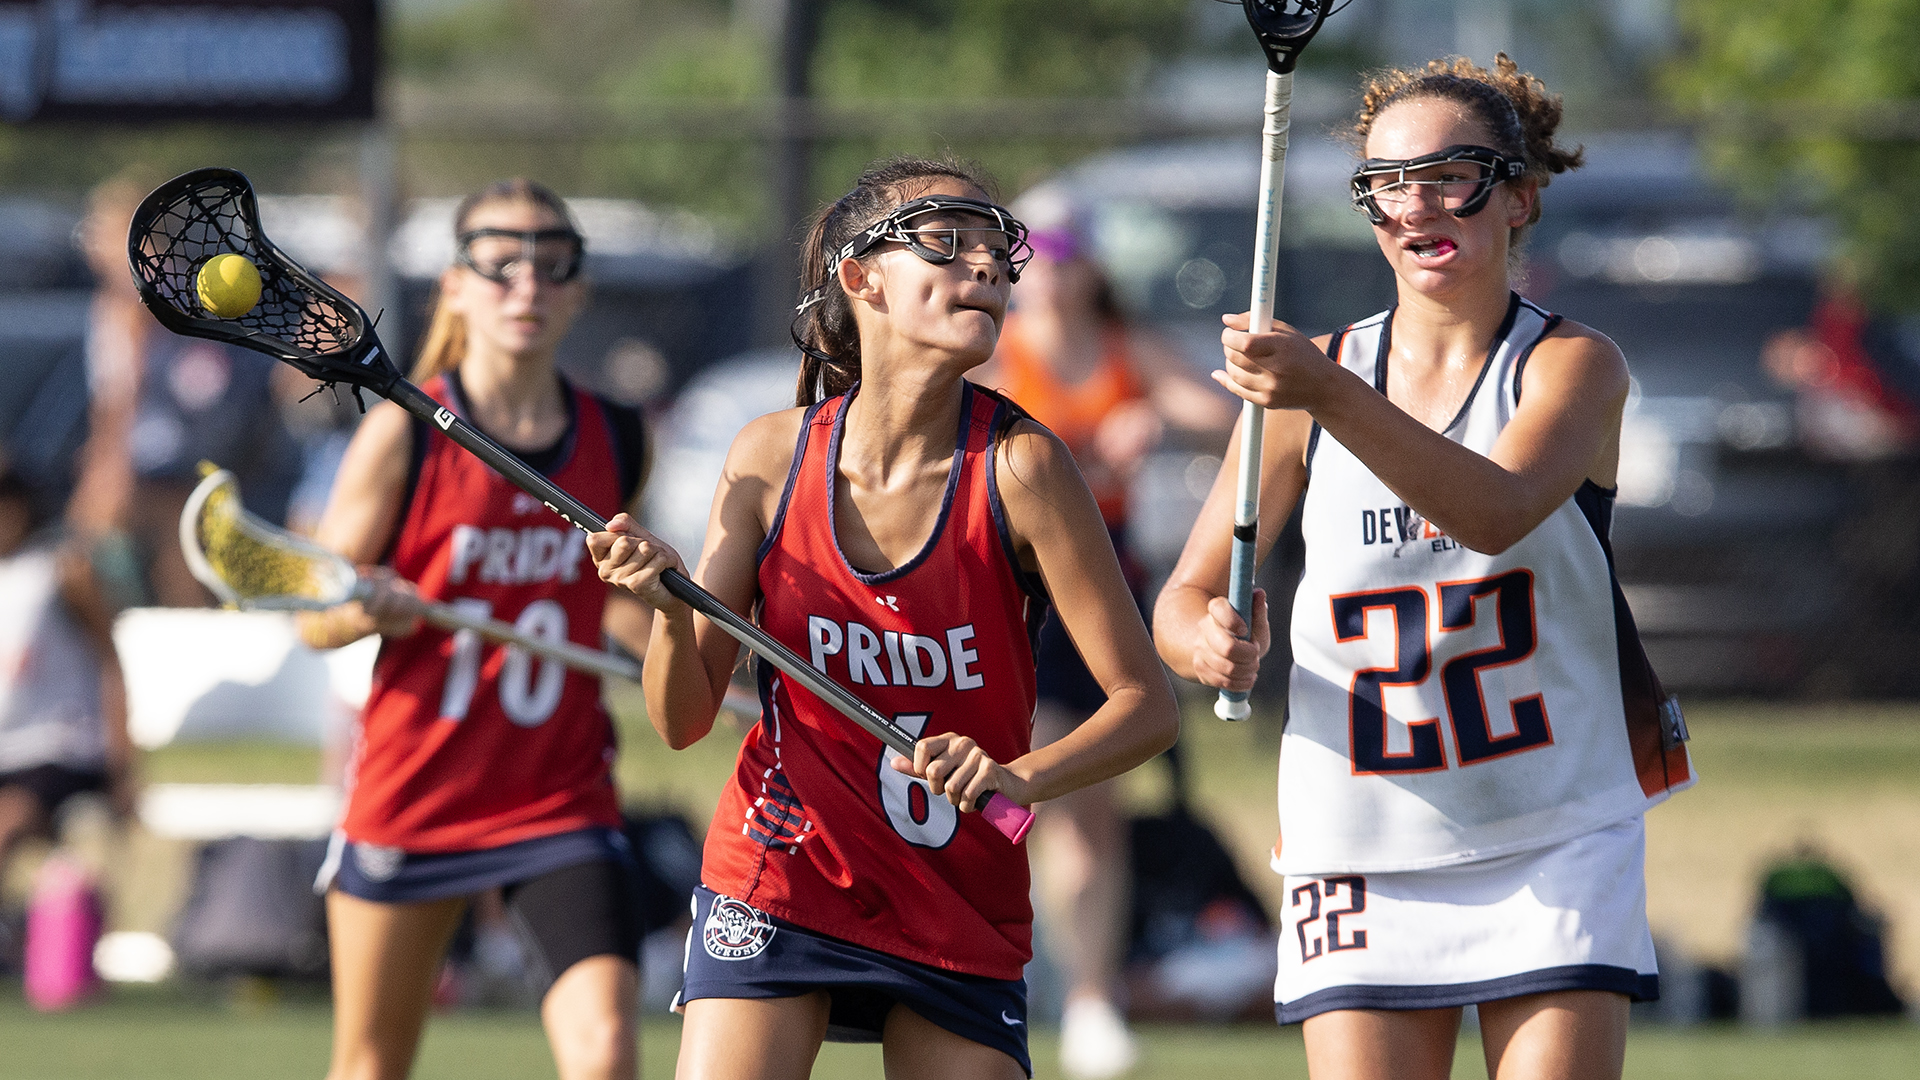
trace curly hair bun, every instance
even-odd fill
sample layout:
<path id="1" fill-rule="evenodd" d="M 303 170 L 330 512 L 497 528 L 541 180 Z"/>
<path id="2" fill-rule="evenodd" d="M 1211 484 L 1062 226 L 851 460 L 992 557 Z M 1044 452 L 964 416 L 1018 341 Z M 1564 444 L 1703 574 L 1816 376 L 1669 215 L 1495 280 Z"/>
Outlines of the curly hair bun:
<path id="1" fill-rule="evenodd" d="M 1553 176 L 1584 165 L 1584 147 L 1564 148 L 1553 139 L 1564 112 L 1560 95 L 1550 93 L 1541 79 L 1522 71 L 1506 53 L 1498 53 L 1491 71 L 1459 56 L 1433 60 L 1420 69 L 1390 69 L 1374 75 L 1367 84 L 1352 132 L 1363 146 L 1379 116 L 1396 103 L 1435 98 L 1460 104 L 1489 129 L 1495 150 L 1525 157 L 1530 178 L 1544 188 Z"/>

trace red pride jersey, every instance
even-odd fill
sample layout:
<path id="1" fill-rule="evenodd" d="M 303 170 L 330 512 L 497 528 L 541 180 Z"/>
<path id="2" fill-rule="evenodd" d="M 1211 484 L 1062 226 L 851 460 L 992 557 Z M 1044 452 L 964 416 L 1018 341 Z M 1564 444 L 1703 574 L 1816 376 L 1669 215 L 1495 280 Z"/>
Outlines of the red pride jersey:
<path id="1" fill-rule="evenodd" d="M 511 647 L 425 625 L 412 637 L 384 640 L 356 735 L 344 829 L 352 841 L 426 853 L 476 850 L 597 825 L 618 827 L 621 820 L 610 770 L 615 750 L 613 728 L 600 700 L 600 680 Z M 606 589 L 592 566 L 581 535 L 537 500 L 514 487 L 432 425 L 415 425 L 419 474 L 388 562 L 426 597 L 516 625 L 532 635 L 600 648 Z M 567 386 L 572 422 L 548 477 L 606 517 L 619 511 L 623 496 L 611 428 L 596 398 Z M 443 376 L 422 389 L 464 417 L 469 415 L 462 395 Z"/>
<path id="2" fill-rule="evenodd" d="M 1005 980 L 1018 979 L 1031 955 L 1029 876 L 1025 853 L 975 813 L 963 813 L 888 763 L 898 755 L 808 691 L 761 664 L 762 718 L 743 741 L 734 776 L 721 797 L 705 846 L 703 876 L 707 887 L 819 933 L 937 968 Z M 918 555 L 894 570 L 868 575 L 848 566 L 833 535 L 833 487 L 849 395 L 816 405 L 806 415 L 778 515 L 760 552 L 761 626 L 801 657 L 913 733 L 970 735 L 996 761 L 1006 763 L 1028 752 L 1036 694 L 1030 628 L 1045 609 L 1040 591 L 1014 560 L 994 476 L 995 433 L 1009 406 L 968 384 L 964 392 L 951 473 L 930 537 Z"/>

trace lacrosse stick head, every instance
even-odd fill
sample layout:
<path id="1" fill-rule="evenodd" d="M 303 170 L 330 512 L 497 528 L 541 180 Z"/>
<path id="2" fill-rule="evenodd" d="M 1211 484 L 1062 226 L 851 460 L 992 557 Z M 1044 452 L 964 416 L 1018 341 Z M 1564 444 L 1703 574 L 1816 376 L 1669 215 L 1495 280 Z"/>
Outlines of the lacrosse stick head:
<path id="1" fill-rule="evenodd" d="M 402 377 L 380 345 L 366 314 L 358 305 L 287 257 L 263 234 L 253 187 L 244 175 L 228 168 L 206 168 L 184 174 L 162 184 L 138 206 L 131 221 L 128 245 L 130 265 L 141 299 L 163 326 L 176 333 L 228 343 L 259 351 L 292 365 L 323 384 L 343 383 L 381 393 Z M 230 253 L 246 257 L 260 273 L 261 298 L 250 311 L 233 318 L 220 318 L 204 305 L 196 285 L 200 269 L 213 257 Z"/>
<path id="2" fill-rule="evenodd" d="M 227 606 L 248 610 L 321 610 L 354 598 L 359 581 L 351 564 L 345 559 L 295 535 L 264 522 L 244 509 L 236 477 L 225 469 L 212 469 L 193 490 L 183 509 L 179 525 L 182 552 L 192 574 Z"/>
<path id="3" fill-rule="evenodd" d="M 1332 10 L 1335 0 L 1238 0 L 1268 60 L 1270 70 L 1283 74 L 1293 71 L 1300 53 L 1317 33 Z"/>

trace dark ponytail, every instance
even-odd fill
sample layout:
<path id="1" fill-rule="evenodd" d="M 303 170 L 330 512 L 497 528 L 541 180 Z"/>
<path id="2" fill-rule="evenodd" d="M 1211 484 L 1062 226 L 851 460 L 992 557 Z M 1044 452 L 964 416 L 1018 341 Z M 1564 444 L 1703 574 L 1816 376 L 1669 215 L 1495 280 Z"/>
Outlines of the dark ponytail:
<path id="1" fill-rule="evenodd" d="M 874 224 L 894 208 L 921 195 L 933 182 L 943 178 L 956 180 L 996 199 L 996 184 L 977 166 L 946 158 L 899 157 L 871 165 L 858 179 L 853 189 L 821 210 L 811 222 L 801 248 L 801 303 L 792 327 L 792 337 L 803 354 L 796 392 L 796 404 L 803 407 L 848 392 L 861 377 L 860 340 L 851 302 L 840 285 L 837 262 L 829 263 L 831 253 L 837 252 L 860 231 Z"/>

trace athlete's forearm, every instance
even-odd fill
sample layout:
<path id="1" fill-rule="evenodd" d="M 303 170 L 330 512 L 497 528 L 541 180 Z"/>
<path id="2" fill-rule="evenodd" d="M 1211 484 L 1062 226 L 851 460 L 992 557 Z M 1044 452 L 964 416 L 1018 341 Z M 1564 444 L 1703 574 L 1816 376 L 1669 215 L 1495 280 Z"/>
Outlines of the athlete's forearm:
<path id="1" fill-rule="evenodd" d="M 296 625 L 301 639 L 308 647 L 319 650 L 339 648 L 352 643 L 376 631 L 375 622 L 357 601 L 316 612 L 304 611 L 296 614 Z"/>
<path id="2" fill-rule="evenodd" d="M 1153 612 L 1153 635 L 1158 655 L 1174 674 L 1190 681 L 1201 681 L 1200 675 L 1196 672 L 1195 649 L 1209 602 L 1215 596 L 1224 595 L 1224 584 L 1217 593 L 1194 583 L 1180 583 L 1170 580 L 1158 597 Z"/>
<path id="3" fill-rule="evenodd" d="M 1127 772 L 1169 749 L 1179 737 L 1178 705 L 1165 678 L 1157 675 L 1139 685 L 1111 689 L 1107 702 L 1071 734 L 1005 765 L 1008 770 L 1026 781 L 1022 802 L 1031 803 L 1056 798 Z"/>
<path id="4" fill-rule="evenodd" d="M 663 740 L 673 749 L 682 749 L 700 740 L 710 731 L 724 692 L 724 682 L 717 688 L 701 651 L 693 612 L 684 606 L 673 612 L 655 614 L 643 677 L 649 720 Z"/>
<path id="5" fill-rule="evenodd" d="M 1427 427 L 1358 380 L 1344 380 L 1310 413 L 1326 432 L 1350 450 L 1386 487 L 1436 528 L 1472 550 L 1496 555 L 1529 533 L 1572 494 L 1573 488 L 1547 477 L 1523 476 Z"/>

